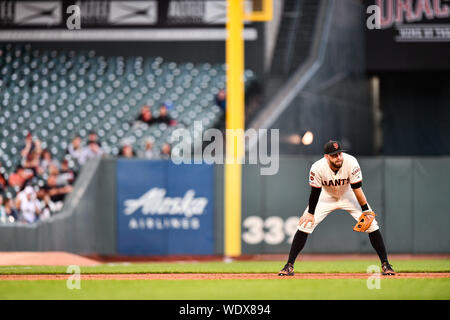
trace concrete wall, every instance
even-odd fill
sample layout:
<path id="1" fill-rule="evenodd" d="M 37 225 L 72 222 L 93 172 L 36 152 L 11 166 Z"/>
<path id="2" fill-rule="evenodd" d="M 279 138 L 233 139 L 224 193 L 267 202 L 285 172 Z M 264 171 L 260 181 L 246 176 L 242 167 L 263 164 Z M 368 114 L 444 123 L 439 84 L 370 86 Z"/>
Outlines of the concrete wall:
<path id="1" fill-rule="evenodd" d="M 112 254 L 116 253 L 115 206 L 115 174 L 115 160 L 105 159 L 101 161 L 95 159 L 85 165 L 74 186 L 74 192 L 67 196 L 62 212 L 45 221 L 40 221 L 32 225 L 12 224 L 0 225 L 0 251 L 64 251 L 85 254 Z"/>
<path id="2" fill-rule="evenodd" d="M 377 214 L 377 218 L 389 252 L 404 253 L 450 253 L 450 234 L 447 230 L 450 225 L 450 157 L 434 158 L 377 158 L 363 157 L 358 159 L 363 173 L 363 189 L 370 204 Z M 256 226 L 260 221 L 254 218 L 242 229 L 253 243 L 246 242 L 243 236 L 243 253 L 288 253 L 290 246 L 292 229 L 299 217 L 307 206 L 310 190 L 308 183 L 309 166 L 319 157 L 282 156 L 280 160 L 280 172 L 274 176 L 260 176 L 258 166 L 247 166 L 243 171 L 244 196 L 242 217 L 244 226 L 248 217 L 259 216 L 264 224 L 261 232 Z M 333 252 L 368 253 L 373 252 L 367 235 L 352 231 L 355 221 L 349 214 L 343 211 L 333 212 L 319 225 L 308 239 L 304 252 L 319 253 Z M 260 232 L 261 241 L 257 241 Z"/>

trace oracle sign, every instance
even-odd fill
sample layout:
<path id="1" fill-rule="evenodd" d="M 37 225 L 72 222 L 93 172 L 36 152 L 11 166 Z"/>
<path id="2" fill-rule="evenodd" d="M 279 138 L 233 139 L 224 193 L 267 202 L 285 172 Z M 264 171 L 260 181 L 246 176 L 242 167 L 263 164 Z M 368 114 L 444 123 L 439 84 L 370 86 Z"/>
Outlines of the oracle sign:
<path id="1" fill-rule="evenodd" d="M 435 70 L 450 69 L 450 60 L 447 58 L 450 54 L 450 1 L 444 0 L 366 0 L 366 46 L 367 68 L 371 71 L 420 70 Z"/>

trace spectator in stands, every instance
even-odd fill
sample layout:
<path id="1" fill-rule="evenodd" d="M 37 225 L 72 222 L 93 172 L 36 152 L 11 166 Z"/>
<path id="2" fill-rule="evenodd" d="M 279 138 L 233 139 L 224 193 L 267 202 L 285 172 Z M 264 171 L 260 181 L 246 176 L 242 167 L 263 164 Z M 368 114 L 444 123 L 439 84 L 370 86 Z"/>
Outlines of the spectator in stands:
<path id="1" fill-rule="evenodd" d="M 226 103 L 226 92 L 222 89 L 220 89 L 217 94 L 216 97 L 216 103 L 225 113 Z"/>
<path id="2" fill-rule="evenodd" d="M 56 171 L 53 166 L 51 171 L 49 176 L 48 176 L 46 184 L 43 188 L 44 192 L 44 200 L 46 195 L 48 195 L 53 203 L 61 207 L 64 200 L 65 196 L 73 190 L 73 188 L 68 182 L 68 181 L 60 176 L 58 171 Z"/>
<path id="3" fill-rule="evenodd" d="M 27 157 L 24 160 L 22 164 L 24 168 L 32 170 L 34 176 L 43 175 L 44 171 L 40 165 L 40 156 L 38 152 L 34 151 L 30 153 L 29 153 Z"/>
<path id="4" fill-rule="evenodd" d="M 0 193 L 4 191 L 5 190 L 8 183 L 7 184 L 7 179 L 5 178 L 4 173 L 7 171 L 2 167 L 2 163 L 0 161 Z"/>
<path id="5" fill-rule="evenodd" d="M 31 170 L 30 172 L 20 165 L 19 165 L 14 173 L 12 173 L 9 177 L 8 184 L 12 187 L 17 187 L 20 189 L 22 189 L 28 181 L 32 178 L 33 174 Z"/>
<path id="6" fill-rule="evenodd" d="M 6 211 L 4 205 L 4 201 L 3 194 L 0 193 L 0 223 L 6 223 L 7 219 L 7 216 Z"/>
<path id="7" fill-rule="evenodd" d="M 159 109 L 159 115 L 157 119 L 156 117 L 156 122 L 160 123 L 164 123 L 168 125 L 172 126 L 176 124 L 176 120 L 173 120 L 168 113 L 167 106 L 164 104 L 162 104 Z"/>
<path id="8" fill-rule="evenodd" d="M 41 206 L 42 208 L 41 213 L 39 216 L 39 220 L 45 220 L 51 217 L 52 213 L 58 211 L 59 211 L 56 204 L 52 202 L 50 197 L 47 193 L 44 197 L 43 201 L 41 202 Z"/>
<path id="9" fill-rule="evenodd" d="M 19 221 L 19 214 L 15 208 L 14 208 L 12 199 L 7 197 L 4 201 L 4 206 L 7 217 L 7 220 L 10 222 L 14 222 Z"/>
<path id="10" fill-rule="evenodd" d="M 154 156 L 153 149 L 153 145 L 151 140 L 149 139 L 147 139 L 145 143 L 145 148 L 143 152 L 141 153 L 141 157 L 147 159 L 152 159 Z"/>
<path id="11" fill-rule="evenodd" d="M 74 137 L 71 143 L 68 147 L 67 150 L 67 155 L 68 153 L 71 157 L 71 158 L 75 160 L 79 163 L 79 159 L 82 157 L 83 149 L 82 141 L 81 137 L 77 135 L 77 136 Z"/>
<path id="12" fill-rule="evenodd" d="M 71 171 L 65 173 L 61 172 L 60 171 L 58 167 L 56 165 L 52 164 L 49 169 L 49 175 L 55 177 L 56 181 L 56 184 L 60 186 L 72 185 L 72 184 L 74 180 L 74 175 Z"/>
<path id="13" fill-rule="evenodd" d="M 61 164 L 60 174 L 63 178 L 69 185 L 73 185 L 74 182 L 77 174 L 69 167 L 69 161 L 66 159 L 64 159 Z"/>
<path id="14" fill-rule="evenodd" d="M 59 164 L 57 160 L 52 158 L 52 155 L 49 150 L 45 149 L 42 151 L 41 158 L 40 167 L 44 172 L 48 172 L 49 169 L 51 165 L 55 165 L 59 167 Z"/>
<path id="15" fill-rule="evenodd" d="M 223 111 L 221 116 L 218 122 L 218 125 L 219 129 L 223 130 L 225 128 L 226 114 L 225 109 L 226 111 L 226 92 L 222 89 L 220 89 L 216 96 L 216 103 L 221 109 Z"/>
<path id="16" fill-rule="evenodd" d="M 88 144 L 92 143 L 96 143 L 100 148 L 100 142 L 99 142 L 97 133 L 94 131 L 90 131 L 89 135 L 88 136 Z"/>
<path id="17" fill-rule="evenodd" d="M 133 158 L 135 155 L 135 153 L 132 146 L 129 144 L 127 143 L 123 145 L 120 151 L 119 156 L 122 157 L 129 158 Z"/>
<path id="18" fill-rule="evenodd" d="M 149 125 L 155 124 L 157 122 L 155 118 L 153 116 L 149 106 L 146 105 L 142 107 L 139 115 L 137 119 L 135 120 L 143 122 Z"/>
<path id="19" fill-rule="evenodd" d="M 39 140 L 37 139 L 33 139 L 31 132 L 28 132 L 25 139 L 25 145 L 21 150 L 21 156 L 26 159 L 29 154 L 34 151 L 37 151 L 40 155 L 41 151 L 41 144 Z"/>
<path id="20" fill-rule="evenodd" d="M 28 186 L 20 193 L 24 194 L 20 197 L 17 207 L 21 209 L 20 210 L 22 214 L 24 219 L 26 223 L 31 223 L 35 222 L 41 212 L 40 202 L 37 198 L 34 190 L 32 186 Z"/>
<path id="21" fill-rule="evenodd" d="M 171 148 L 170 144 L 166 143 L 164 143 L 161 149 L 161 158 L 164 159 L 170 159 L 171 155 Z"/>
<path id="22" fill-rule="evenodd" d="M 88 142 L 88 146 L 84 148 L 81 156 L 79 160 L 80 165 L 84 165 L 88 160 L 96 158 L 103 156 L 104 152 L 96 140 L 89 140 Z"/>

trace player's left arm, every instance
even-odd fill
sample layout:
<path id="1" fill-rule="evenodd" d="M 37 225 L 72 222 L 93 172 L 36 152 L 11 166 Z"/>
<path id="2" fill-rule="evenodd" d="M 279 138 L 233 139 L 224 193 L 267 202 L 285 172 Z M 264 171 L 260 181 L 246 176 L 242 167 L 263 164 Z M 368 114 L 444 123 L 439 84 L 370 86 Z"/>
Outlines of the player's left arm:
<path id="1" fill-rule="evenodd" d="M 362 189 L 362 185 L 360 181 L 359 183 L 351 185 L 353 191 L 361 207 L 362 211 L 369 211 L 370 209 L 365 195 Z"/>
<path id="2" fill-rule="evenodd" d="M 357 160 L 354 158 L 352 158 L 352 163 L 350 175 L 350 182 L 352 190 L 354 193 L 362 209 L 362 211 L 367 211 L 371 210 L 369 206 L 365 195 L 362 189 L 362 172 Z"/>

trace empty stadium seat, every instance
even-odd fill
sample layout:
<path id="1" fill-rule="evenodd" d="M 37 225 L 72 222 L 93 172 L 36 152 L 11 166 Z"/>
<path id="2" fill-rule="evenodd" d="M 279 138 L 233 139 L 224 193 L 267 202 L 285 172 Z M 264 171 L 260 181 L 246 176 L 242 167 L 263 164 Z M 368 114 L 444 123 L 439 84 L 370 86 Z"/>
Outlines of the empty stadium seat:
<path id="1" fill-rule="evenodd" d="M 196 120 L 202 121 L 204 129 L 215 126 L 220 119 L 222 111 L 215 103 L 215 96 L 219 89 L 225 88 L 225 64 L 197 63 L 186 62 L 180 63 L 166 61 L 161 57 L 149 57 L 97 56 L 95 51 L 49 50 L 33 49 L 32 45 L 12 44 L 2 44 L 3 54 L 0 58 L 0 122 L 1 128 L 0 135 L 3 165 L 10 172 L 21 162 L 19 146 L 28 131 L 40 139 L 44 148 L 49 148 L 55 156 L 63 156 L 66 148 L 76 134 L 85 139 L 90 131 L 96 131 L 106 147 L 110 150 L 112 154 L 117 155 L 124 138 L 130 138 L 136 150 L 144 149 L 144 141 L 150 137 L 154 140 L 154 146 L 156 151 L 166 142 L 170 142 L 171 132 L 175 129 L 165 125 L 151 126 L 146 125 L 136 126 L 129 125 L 137 116 L 142 105 L 150 105 L 156 117 L 159 113 L 159 106 L 165 102 L 173 106 L 169 111 L 170 116 L 176 120 L 179 126 L 191 127 Z M 245 76 L 246 81 L 254 78 L 254 72 L 246 69 Z"/>

